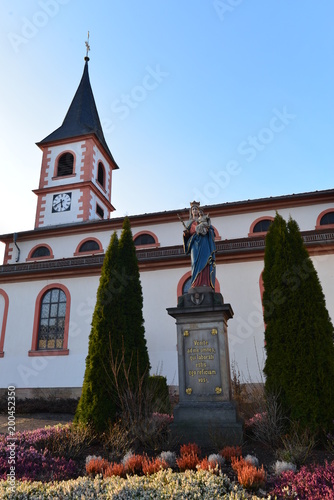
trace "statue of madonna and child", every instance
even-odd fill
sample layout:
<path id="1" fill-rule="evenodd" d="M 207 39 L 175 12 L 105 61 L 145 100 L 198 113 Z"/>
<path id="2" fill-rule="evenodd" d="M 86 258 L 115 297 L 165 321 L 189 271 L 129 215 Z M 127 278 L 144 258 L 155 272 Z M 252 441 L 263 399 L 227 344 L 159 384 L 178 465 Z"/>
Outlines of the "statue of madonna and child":
<path id="1" fill-rule="evenodd" d="M 191 282 L 191 288 L 204 287 L 211 287 L 207 290 L 215 291 L 215 273 L 216 271 L 215 256 L 216 249 L 214 240 L 215 236 L 209 215 L 205 215 L 198 202 L 194 201 L 190 203 L 189 218 L 186 222 L 182 221 L 185 228 L 183 235 L 183 240 L 185 253 L 191 256 L 191 269 L 192 273 Z"/>

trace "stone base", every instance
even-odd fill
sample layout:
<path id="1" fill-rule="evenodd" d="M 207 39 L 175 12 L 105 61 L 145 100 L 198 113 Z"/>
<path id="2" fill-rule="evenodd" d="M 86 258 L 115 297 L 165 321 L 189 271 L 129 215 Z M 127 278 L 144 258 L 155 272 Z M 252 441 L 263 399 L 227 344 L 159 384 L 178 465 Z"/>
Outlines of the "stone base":
<path id="1" fill-rule="evenodd" d="M 227 402 L 187 403 L 181 403 L 174 408 L 174 421 L 172 427 L 172 437 L 182 444 L 193 442 L 204 448 L 222 448 L 228 445 L 241 445 L 243 440 L 243 422 L 238 418 L 236 407 L 232 401 Z"/>

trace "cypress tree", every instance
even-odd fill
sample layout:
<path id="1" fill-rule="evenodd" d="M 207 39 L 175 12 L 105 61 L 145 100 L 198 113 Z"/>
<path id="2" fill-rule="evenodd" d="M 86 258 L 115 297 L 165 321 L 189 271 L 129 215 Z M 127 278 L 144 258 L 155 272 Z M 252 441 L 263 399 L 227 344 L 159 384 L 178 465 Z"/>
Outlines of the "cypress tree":
<path id="1" fill-rule="evenodd" d="M 280 393 L 281 399 L 284 399 L 283 389 L 280 383 L 280 377 L 285 361 L 286 337 L 286 316 L 284 313 L 284 308 L 288 298 L 286 288 L 281 278 L 282 274 L 289 268 L 289 255 L 287 247 L 288 234 L 286 223 L 280 215 L 276 213 L 276 216 L 268 231 L 266 239 L 265 256 L 265 264 L 263 274 L 264 291 L 263 295 L 264 317 L 264 321 L 266 325 L 266 332 L 265 336 L 267 357 L 264 369 L 266 377 L 266 389 L 275 393 Z"/>
<path id="2" fill-rule="evenodd" d="M 125 321 L 123 343 L 124 341 L 124 353 L 126 365 L 130 368 L 130 383 L 134 388 L 138 383 L 138 377 L 148 379 L 150 366 L 145 334 L 143 312 L 143 297 L 137 257 L 130 224 L 130 219 L 126 217 L 123 223 L 122 233 L 119 242 L 119 256 L 120 260 L 119 265 L 124 285 L 121 289 L 120 294 L 120 299 Z"/>
<path id="3" fill-rule="evenodd" d="M 137 258 L 129 220 L 126 216 L 123 225 L 122 233 L 119 241 L 116 233 L 113 234 L 103 262 L 95 309 L 93 315 L 91 332 L 89 338 L 89 346 L 82 392 L 75 415 L 75 422 L 90 423 L 96 431 L 102 432 L 107 428 L 109 423 L 115 420 L 122 408 L 120 397 L 125 397 L 129 390 L 135 393 L 140 380 L 144 383 L 148 380 L 150 365 L 145 336 L 143 313 L 143 298 Z"/>
<path id="4" fill-rule="evenodd" d="M 266 240 L 265 265 L 263 276 L 264 286 L 264 316 L 266 324 L 265 334 L 267 357 L 264 370 L 266 375 L 266 389 L 278 391 L 280 401 L 287 416 L 293 421 L 299 422 L 301 427 L 315 432 L 332 428 L 334 409 L 334 358 L 333 327 L 326 306 L 325 299 L 317 273 L 309 256 L 296 222 L 291 219 L 287 223 L 277 214 L 268 232 Z"/>
<path id="5" fill-rule="evenodd" d="M 111 349 L 120 349 L 119 339 L 111 345 L 110 338 L 110 332 L 118 332 L 124 323 L 123 313 L 119 305 L 119 281 L 118 277 L 119 245 L 117 234 L 113 233 L 112 237 L 103 262 L 97 295 L 97 299 L 93 315 L 86 364 L 82 393 L 75 415 L 75 422 L 90 423 L 96 431 L 104 431 L 109 421 L 115 418 L 118 408 L 117 394 L 113 386 L 106 376 L 106 370 L 110 363 Z"/>

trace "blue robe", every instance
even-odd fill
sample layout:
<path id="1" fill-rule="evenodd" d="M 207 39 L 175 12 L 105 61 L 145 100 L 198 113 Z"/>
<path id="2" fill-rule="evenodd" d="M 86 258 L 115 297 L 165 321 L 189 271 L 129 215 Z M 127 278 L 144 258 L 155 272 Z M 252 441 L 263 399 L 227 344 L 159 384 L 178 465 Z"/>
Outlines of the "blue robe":
<path id="1" fill-rule="evenodd" d="M 184 250 L 186 254 L 191 256 L 191 260 L 192 280 L 191 279 L 192 286 L 199 275 L 208 264 L 209 267 L 209 277 L 210 283 L 207 284 L 214 289 L 215 287 L 215 273 L 216 269 L 215 262 L 215 252 L 216 250 L 214 238 L 214 230 L 212 226 L 210 226 L 206 235 L 203 235 L 195 233 L 187 236 L 183 235 Z M 187 230 L 190 231 L 192 224 L 197 221 L 191 220 L 186 223 Z"/>

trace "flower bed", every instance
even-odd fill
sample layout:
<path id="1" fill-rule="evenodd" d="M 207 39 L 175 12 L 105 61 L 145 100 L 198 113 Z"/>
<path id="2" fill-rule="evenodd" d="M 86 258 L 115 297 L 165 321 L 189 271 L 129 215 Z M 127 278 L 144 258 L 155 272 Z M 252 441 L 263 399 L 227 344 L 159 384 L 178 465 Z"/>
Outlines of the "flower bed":
<path id="1" fill-rule="evenodd" d="M 0 436 L 0 498 L 11 499 L 64 498 L 106 498 L 110 499 L 151 498 L 189 499 L 198 498 L 250 499 L 267 498 L 280 500 L 294 498 L 301 500 L 334 500 L 334 462 L 323 465 L 297 468 L 295 464 L 279 461 L 259 466 L 259 461 L 256 456 L 248 455 L 243 458 L 241 447 L 226 447 L 215 453 L 205 457 L 201 456 L 201 449 L 193 442 L 181 446 L 178 454 L 174 451 L 164 451 L 159 454 L 134 453 L 129 447 L 122 459 L 115 460 L 101 441 L 99 450 L 104 457 L 88 456 L 88 451 L 93 438 L 88 429 L 72 425 L 59 425 L 33 431 L 19 432 L 12 436 Z M 9 457 L 15 457 L 15 482 L 11 476 Z"/>
<path id="2" fill-rule="evenodd" d="M 214 499 L 237 500 L 249 499 L 256 500 L 261 497 L 254 496 L 250 497 L 241 486 L 233 483 L 224 475 L 220 474 L 216 475 L 206 471 L 187 471 L 183 473 L 176 473 L 169 469 L 147 476 L 130 476 L 126 479 L 116 476 L 104 479 L 97 475 L 94 479 L 86 477 L 81 477 L 75 480 L 65 481 L 54 483 L 45 483 L 37 482 L 31 483 L 17 482 L 15 494 L 11 493 L 9 483 L 4 481 L 0 482 L 0 498 L 17 500 L 33 498 L 62 499 L 76 499 L 80 498 L 91 499 L 110 499 L 114 500 L 139 499 L 147 500 L 196 499 L 210 500 Z"/>

